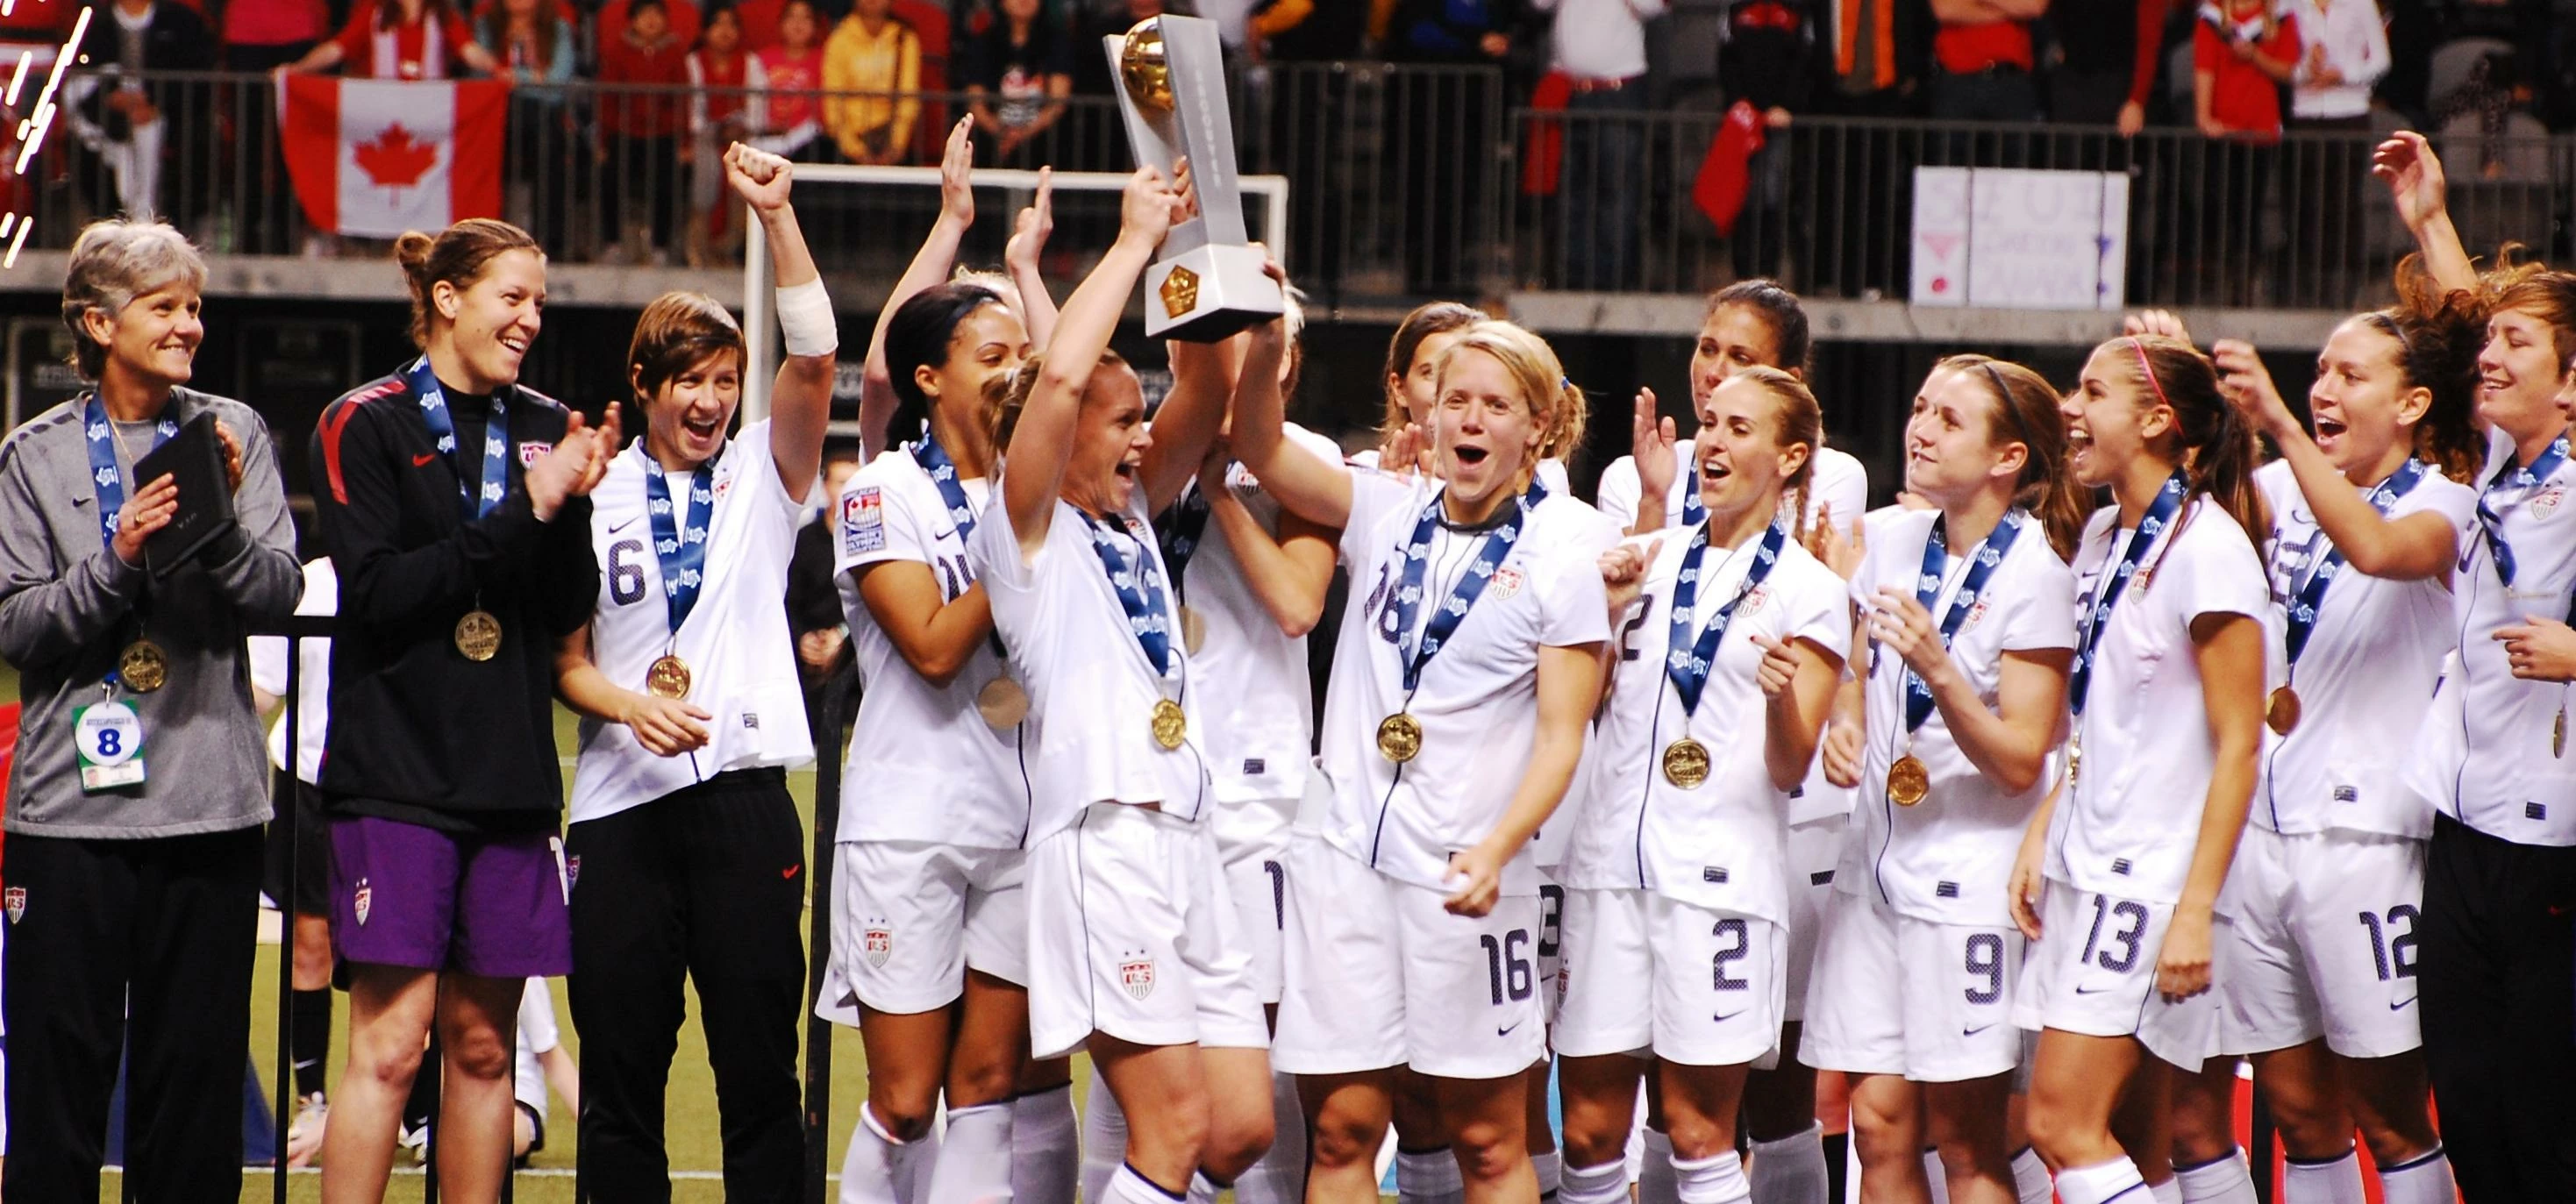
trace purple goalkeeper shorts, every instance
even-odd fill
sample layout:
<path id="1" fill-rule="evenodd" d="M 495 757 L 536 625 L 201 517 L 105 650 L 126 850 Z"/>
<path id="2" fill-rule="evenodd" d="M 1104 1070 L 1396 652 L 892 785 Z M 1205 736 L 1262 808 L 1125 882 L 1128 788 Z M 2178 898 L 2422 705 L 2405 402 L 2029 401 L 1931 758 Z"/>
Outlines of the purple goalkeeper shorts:
<path id="1" fill-rule="evenodd" d="M 336 816 L 329 819 L 332 848 L 330 917 L 334 954 L 339 962 L 455 971 L 498 979 L 566 975 L 572 970 L 568 908 L 552 834 L 543 832 L 500 836 L 459 835 L 385 818 Z"/>

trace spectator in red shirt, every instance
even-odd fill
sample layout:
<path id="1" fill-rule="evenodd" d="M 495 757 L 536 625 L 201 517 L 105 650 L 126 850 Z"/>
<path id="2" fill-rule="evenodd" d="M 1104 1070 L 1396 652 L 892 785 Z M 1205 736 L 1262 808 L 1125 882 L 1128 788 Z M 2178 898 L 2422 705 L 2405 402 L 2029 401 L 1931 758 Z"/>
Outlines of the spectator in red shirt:
<path id="1" fill-rule="evenodd" d="M 476 24 L 480 41 L 492 49 L 513 85 L 510 101 L 510 135 L 506 140 L 505 178 L 513 192 L 527 189 L 527 218 L 521 224 L 545 246 L 560 247 L 571 226 L 570 173 L 578 131 L 563 87 L 573 76 L 577 61 L 578 14 L 568 12 L 558 0 L 495 0 L 481 8 Z"/>
<path id="2" fill-rule="evenodd" d="M 2198 266 L 2207 303 L 2257 305 L 2261 273 L 2255 268 L 2267 251 L 2261 244 L 2262 218 L 2282 127 L 2281 93 L 2303 55 L 2296 17 L 2267 0 L 2215 0 L 2200 9 L 2193 34 L 2195 124 L 2212 141 L 2192 156 L 2199 169 L 2199 226 L 2203 233 Z"/>
<path id="3" fill-rule="evenodd" d="M 500 68 L 493 56 L 475 40 L 466 21 L 447 0 L 371 0 L 353 7 L 348 24 L 334 37 L 317 45 L 284 70 L 293 73 L 319 73 L 338 67 L 348 76 L 392 80 L 440 79 L 463 76 L 470 71 L 491 74 Z"/>
<path id="4" fill-rule="evenodd" d="M 783 0 L 745 0 L 734 6 L 743 28 L 743 46 L 746 54 L 755 54 L 777 43 L 779 39 L 779 27 L 784 5 Z"/>
<path id="5" fill-rule="evenodd" d="M 778 20 L 779 42 L 755 52 L 748 83 L 763 94 L 765 110 L 760 135 L 751 140 L 756 147 L 799 161 L 828 161 L 831 141 L 817 137 L 820 131 L 817 94 L 822 84 L 821 20 L 812 0 L 782 0 Z"/>
<path id="6" fill-rule="evenodd" d="M 684 48 L 695 44 L 702 30 L 702 16 L 700 8 L 691 0 L 664 0 L 663 4 L 671 35 Z M 597 9 L 594 19 L 593 30 L 604 51 L 605 44 L 616 36 L 615 31 L 626 29 L 630 23 L 630 0 L 608 0 Z"/>
<path id="7" fill-rule="evenodd" d="M 689 190 L 691 205 L 685 256 L 690 267 L 704 267 L 719 257 L 730 257 L 739 251 L 743 232 L 736 205 L 725 204 L 724 171 L 719 157 L 731 142 L 748 138 L 764 124 L 757 95 L 747 95 L 749 57 L 744 48 L 744 34 L 738 9 L 721 5 L 710 12 L 697 47 L 684 60 L 690 91 L 687 114 L 691 176 Z"/>
<path id="8" fill-rule="evenodd" d="M 609 233 L 618 244 L 640 244 L 657 267 L 665 264 L 686 149 L 682 138 L 686 123 L 686 47 L 675 34 L 663 0 L 628 0 L 624 30 L 611 36 L 603 32 L 599 48 L 598 160 L 604 167 L 601 196 Z M 608 251 L 609 262 L 626 262 L 634 246 L 617 244 Z"/>
<path id="9" fill-rule="evenodd" d="M 2039 118 L 2040 106 L 2036 83 L 2032 23 L 2045 16 L 2049 0 L 1931 0 L 1930 6 L 1938 23 L 1933 42 L 1935 66 L 1930 91 L 1930 115 L 1937 119 L 2009 121 L 2029 121 Z"/>

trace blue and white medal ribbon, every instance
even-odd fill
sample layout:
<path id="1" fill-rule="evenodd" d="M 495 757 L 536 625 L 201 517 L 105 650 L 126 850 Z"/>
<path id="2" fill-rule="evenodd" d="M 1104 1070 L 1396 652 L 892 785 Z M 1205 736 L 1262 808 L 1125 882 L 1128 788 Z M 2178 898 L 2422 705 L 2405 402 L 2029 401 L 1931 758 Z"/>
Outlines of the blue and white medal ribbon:
<path id="1" fill-rule="evenodd" d="M 2500 469 L 2481 492 L 2476 507 L 2476 514 L 2502 583 L 2510 587 L 2516 578 L 2516 564 L 2513 552 L 2502 531 L 2503 514 L 2490 504 L 2493 496 L 2500 489 L 2530 490 L 2540 488 L 2570 457 L 2570 440 L 2562 435 L 2553 441 L 2527 467 L 2517 467 L 2510 462 Z"/>
<path id="2" fill-rule="evenodd" d="M 2324 554 L 2312 561 L 2305 581 L 2295 588 L 2285 610 L 2285 651 L 2290 680 L 2272 691 L 2267 699 L 2266 724 L 2278 735 L 2286 736 L 2298 725 L 2302 703 L 2294 687 L 2296 667 L 2308 643 L 2327 590 L 2346 564 L 2342 551 L 2329 545 Z M 2411 492 L 2429 470 L 2422 461 L 2410 458 L 2393 474 L 2371 490 L 2366 499 L 2384 519 L 2400 498 Z"/>
<path id="3" fill-rule="evenodd" d="M 700 463 L 691 473 L 685 520 L 671 495 L 663 467 L 648 450 L 643 450 L 648 517 L 665 595 L 667 621 L 674 640 L 701 594 L 714 499 L 713 487 L 714 459 Z M 672 699 L 686 698 L 693 678 L 685 662 L 668 650 L 648 670 L 647 689 L 656 696 Z"/>
<path id="4" fill-rule="evenodd" d="M 102 542 L 114 556 L 113 543 L 125 499 L 124 472 L 118 461 L 120 440 L 100 398 L 92 391 L 84 406 L 84 437 L 101 527 Z M 138 693 L 151 693 L 166 683 L 168 659 L 158 645 L 140 634 L 120 652 L 119 668 L 106 679 L 110 688 L 119 680 Z M 166 404 L 161 418 L 156 422 L 150 450 L 156 450 L 179 432 L 179 427 Z"/>
<path id="5" fill-rule="evenodd" d="M 2136 532 L 2116 567 L 2104 575 L 2097 585 L 2097 595 L 2085 617 L 2069 683 L 2069 703 L 2073 715 L 2082 716 L 2098 644 L 2111 614 L 2150 548 L 2173 522 L 2189 489 L 2185 474 L 2178 470 L 2165 483 L 2142 516 Z"/>
<path id="6" fill-rule="evenodd" d="M 1206 528 L 1212 514 L 1212 505 L 1199 480 L 1194 479 L 1183 491 L 1181 496 L 1155 524 L 1156 533 L 1179 605 L 1180 630 L 1186 649 L 1195 654 L 1203 645 L 1205 628 L 1202 617 L 1187 604 L 1186 568 L 1204 539 Z"/>
<path id="7" fill-rule="evenodd" d="M 1687 733 L 1688 718 L 1694 714 L 1717 652 L 1735 613 L 1775 568 L 1788 540 L 1788 529 L 1776 520 L 1768 527 L 1754 550 L 1754 561 L 1733 597 L 1723 604 L 1694 638 L 1693 629 L 1703 562 L 1709 543 L 1706 523 L 1697 527 L 1678 571 L 1671 608 L 1665 674 L 1683 705 L 1685 734 L 1665 747 L 1661 760 L 1666 779 L 1682 789 L 1694 789 L 1707 779 L 1712 761 L 1706 747 Z"/>
<path id="8" fill-rule="evenodd" d="M 930 479 L 961 538 L 970 537 L 977 523 L 977 515 L 964 493 L 954 461 L 930 434 L 926 432 L 922 439 L 907 446 L 907 451 Z"/>
<path id="9" fill-rule="evenodd" d="M 1168 597 L 1151 551 L 1133 519 L 1121 514 L 1114 529 L 1109 520 L 1084 515 L 1090 538 L 1128 622 L 1131 633 L 1160 678 L 1169 679 L 1180 662 L 1172 650 L 1172 621 Z M 1176 700 L 1167 696 L 1158 699 L 1150 716 L 1153 739 L 1166 751 L 1178 749 L 1186 739 L 1186 713 Z M 1133 543 L 1135 561 L 1131 568 L 1121 543 Z"/>
<path id="10" fill-rule="evenodd" d="M 2027 517 L 2023 510 L 2007 510 L 1996 527 L 1970 554 L 1970 566 L 1938 628 L 1945 654 L 1983 597 L 1987 583 L 2016 540 Z M 1914 806 L 1928 797 L 1930 780 L 1927 766 L 1910 752 L 1913 737 L 1937 707 L 1928 685 L 1910 665 L 1905 665 L 1902 677 L 1904 705 L 1903 752 L 1892 761 L 1886 784 L 1888 799 L 1900 806 Z M 1914 592 L 1917 602 L 1929 610 L 1938 598 L 1948 567 L 1945 516 L 1936 518 L 1927 539 Z"/>
<path id="11" fill-rule="evenodd" d="M 448 459 L 456 473 L 463 516 L 469 521 L 487 515 L 498 506 L 507 492 L 509 441 L 504 393 L 498 391 L 492 396 L 485 434 L 479 489 L 468 487 L 464 468 L 454 462 L 459 448 L 453 415 L 444 399 L 442 388 L 425 355 L 405 371 L 406 380 L 416 397 L 438 452 Z"/>
<path id="12" fill-rule="evenodd" d="M 1517 542 L 1531 513 L 1547 496 L 1545 485 L 1534 478 L 1509 515 L 1487 533 L 1471 562 L 1421 630 L 1409 652 L 1404 645 L 1406 635 L 1413 632 L 1425 594 L 1429 554 L 1434 534 L 1443 519 L 1443 491 L 1436 492 L 1422 511 L 1404 547 L 1405 563 L 1400 583 L 1379 615 L 1381 634 L 1396 646 L 1407 704 L 1381 720 L 1377 732 L 1377 748 L 1386 759 L 1401 764 L 1420 754 L 1423 727 L 1406 709 L 1426 667 L 1449 640 Z"/>

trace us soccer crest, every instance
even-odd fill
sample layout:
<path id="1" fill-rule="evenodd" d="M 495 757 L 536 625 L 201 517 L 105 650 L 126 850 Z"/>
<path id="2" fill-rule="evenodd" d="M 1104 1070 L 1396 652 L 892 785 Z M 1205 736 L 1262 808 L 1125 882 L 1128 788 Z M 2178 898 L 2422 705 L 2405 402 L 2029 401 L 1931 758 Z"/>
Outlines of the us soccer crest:
<path id="1" fill-rule="evenodd" d="M 1151 994 L 1155 985 L 1155 964 L 1152 958 L 1138 958 L 1122 961 L 1119 967 L 1119 974 L 1122 987 L 1132 998 L 1141 1001 Z"/>
<path id="2" fill-rule="evenodd" d="M 353 911 L 355 921 L 362 926 L 367 922 L 371 908 L 371 887 L 367 879 L 361 878 L 356 885 L 353 898 Z"/>
<path id="3" fill-rule="evenodd" d="M 1523 585 L 1523 575 L 1517 568 L 1506 566 L 1495 570 L 1490 579 L 1489 586 L 1497 600 L 1506 600 L 1517 595 Z"/>
<path id="4" fill-rule="evenodd" d="M 1748 615 L 1759 611 L 1767 601 L 1769 591 L 1767 584 L 1758 584 L 1746 594 L 1739 608 L 1739 613 Z"/>
<path id="5" fill-rule="evenodd" d="M 2535 517 L 2546 518 L 2558 508 L 2564 500 L 2566 493 L 2565 487 L 2553 482 L 2533 497 L 2528 504 L 2531 511 Z"/>
<path id="6" fill-rule="evenodd" d="M 881 968 L 891 956 L 892 935 L 889 928 L 872 926 L 864 929 L 862 939 L 863 953 L 870 966 Z"/>
<path id="7" fill-rule="evenodd" d="M 536 462 L 554 450 L 554 443 L 531 441 L 517 445 L 523 469 L 533 467 Z"/>
<path id="8" fill-rule="evenodd" d="M 13 925 L 22 919 L 27 905 L 27 890 L 23 887 L 8 887 L 4 892 L 0 892 L 0 905 L 5 905 L 5 913 L 8 920 Z"/>

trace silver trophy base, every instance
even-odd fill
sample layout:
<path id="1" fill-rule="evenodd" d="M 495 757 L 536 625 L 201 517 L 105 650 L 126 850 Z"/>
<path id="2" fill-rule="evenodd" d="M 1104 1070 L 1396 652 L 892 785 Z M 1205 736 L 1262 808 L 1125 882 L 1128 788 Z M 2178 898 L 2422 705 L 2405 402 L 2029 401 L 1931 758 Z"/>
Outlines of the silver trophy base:
<path id="1" fill-rule="evenodd" d="M 1196 343 L 1215 343 L 1255 324 L 1282 316 L 1285 302 L 1279 286 L 1265 274 L 1266 252 L 1254 246 L 1210 244 L 1152 264 L 1145 277 L 1144 306 L 1147 336 Z"/>

